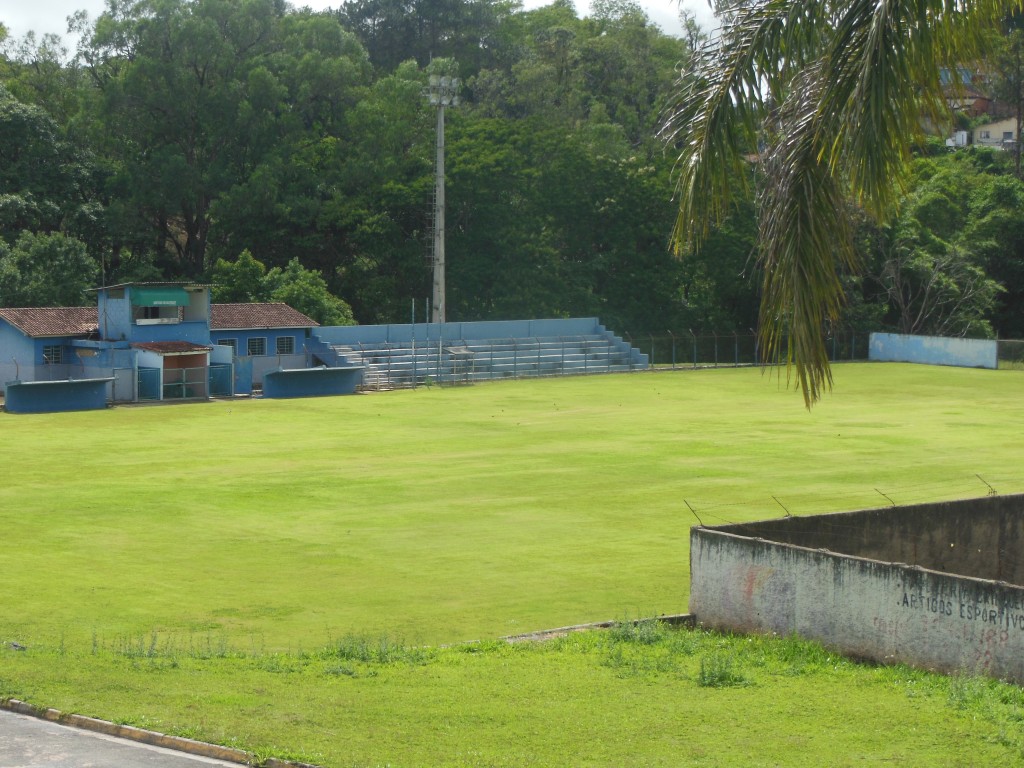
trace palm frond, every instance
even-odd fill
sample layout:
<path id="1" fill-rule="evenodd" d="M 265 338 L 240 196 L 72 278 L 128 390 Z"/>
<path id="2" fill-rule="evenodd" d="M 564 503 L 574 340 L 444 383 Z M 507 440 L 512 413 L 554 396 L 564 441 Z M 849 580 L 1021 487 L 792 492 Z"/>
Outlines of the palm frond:
<path id="1" fill-rule="evenodd" d="M 839 274 L 856 266 L 845 209 L 851 200 L 881 219 L 894 209 L 907 168 L 914 139 L 922 134 L 922 117 L 940 118 L 946 111 L 939 70 L 975 60 L 982 49 L 985 30 L 993 29 L 1008 12 L 1024 7 L 1024 0 L 733 0 L 724 9 L 728 21 L 718 39 L 699 55 L 679 105 L 668 121 L 668 134 L 678 149 L 676 194 L 679 208 L 672 238 L 677 254 L 700 246 L 712 225 L 723 220 L 735 193 L 732 179 L 745 183 L 741 151 L 759 149 L 765 181 L 758 203 L 761 264 L 765 270 L 761 312 L 761 332 L 765 349 L 782 357 L 793 367 L 808 407 L 832 384 L 824 341 L 826 324 L 837 320 L 844 300 Z"/>
<path id="2" fill-rule="evenodd" d="M 822 69 L 809 69 L 797 80 L 789 98 L 779 111 L 776 139 L 768 152 L 764 171 L 765 181 L 759 200 L 760 256 L 764 274 L 759 329 L 767 360 L 785 359 L 788 376 L 794 370 L 808 408 L 832 383 L 823 325 L 838 320 L 844 300 L 840 271 L 854 269 L 855 257 L 846 210 L 844 180 L 836 175 L 819 124 L 822 118 L 815 108 L 826 85 Z"/>

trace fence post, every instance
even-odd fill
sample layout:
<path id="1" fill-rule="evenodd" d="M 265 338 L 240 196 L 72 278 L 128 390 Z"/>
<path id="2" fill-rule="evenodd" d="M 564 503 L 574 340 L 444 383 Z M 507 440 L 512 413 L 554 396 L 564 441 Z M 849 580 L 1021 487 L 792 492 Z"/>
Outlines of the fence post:
<path id="1" fill-rule="evenodd" d="M 693 339 L 693 368 L 697 368 L 697 355 L 698 357 L 697 348 L 697 338 L 692 329 L 688 329 Z"/>
<path id="2" fill-rule="evenodd" d="M 717 369 L 719 362 L 719 354 L 718 337 L 716 332 L 712 330 L 712 334 L 714 339 L 714 365 Z"/>
<path id="3" fill-rule="evenodd" d="M 674 334 L 669 330 L 668 330 L 671 340 L 671 349 L 672 369 L 674 370 L 676 367 L 676 342 Z"/>
<path id="4" fill-rule="evenodd" d="M 760 363 L 759 354 L 759 341 L 758 337 L 756 333 L 753 328 L 748 328 L 751 334 L 753 342 L 754 359 L 753 362 L 756 365 Z"/>
<path id="5" fill-rule="evenodd" d="M 735 366 L 739 368 L 739 357 L 738 336 L 738 332 L 734 330 L 734 350 Z"/>

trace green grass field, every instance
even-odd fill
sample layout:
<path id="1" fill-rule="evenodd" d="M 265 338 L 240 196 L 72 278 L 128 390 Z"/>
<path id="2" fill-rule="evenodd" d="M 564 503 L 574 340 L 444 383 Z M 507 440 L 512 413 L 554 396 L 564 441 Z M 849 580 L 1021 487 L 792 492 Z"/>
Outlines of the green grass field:
<path id="1" fill-rule="evenodd" d="M 0 490 L 0 695 L 328 765 L 679 765 L 790 765 L 806 765 L 808 750 L 831 750 L 825 764 L 1024 765 L 1019 689 L 840 662 L 770 661 L 786 651 L 770 647 L 752 658 L 741 640 L 677 632 L 655 642 L 618 643 L 638 660 L 631 664 L 608 638 L 573 639 L 526 651 L 488 642 L 503 635 L 587 621 L 683 612 L 687 609 L 690 506 L 705 524 L 883 505 L 952 498 L 1024 491 L 1024 377 L 1019 373 L 850 363 L 836 368 L 836 390 L 809 414 L 795 394 L 755 369 L 693 371 L 515 382 L 297 401 L 246 401 L 0 418 L 0 458 L 7 478 Z M 741 686 L 702 686 L 699 666 L 720 651 L 744 670 Z M 444 649 L 435 646 L 478 639 L 485 643 Z"/>

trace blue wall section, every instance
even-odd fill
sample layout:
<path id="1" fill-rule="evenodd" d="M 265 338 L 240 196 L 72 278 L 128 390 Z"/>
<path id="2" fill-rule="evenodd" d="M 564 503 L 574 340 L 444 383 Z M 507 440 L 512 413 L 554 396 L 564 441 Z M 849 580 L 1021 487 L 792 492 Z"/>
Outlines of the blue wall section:
<path id="1" fill-rule="evenodd" d="M 444 339 L 453 340 L 552 337 L 603 333 L 604 329 L 596 318 L 558 319 L 509 321 L 488 321 L 436 324 L 399 324 L 368 326 L 332 326 L 313 329 L 314 336 L 329 344 L 348 345 L 363 343 L 403 343 L 411 340 Z"/>
<path id="2" fill-rule="evenodd" d="M 360 365 L 334 368 L 323 367 L 306 369 L 280 370 L 266 373 L 263 382 L 263 396 L 267 398 L 290 398 L 329 395 L 344 395 L 353 393 L 361 382 L 363 369 Z"/>
<path id="3" fill-rule="evenodd" d="M 102 409 L 106 407 L 106 389 L 112 378 L 69 380 L 49 382 L 8 382 L 5 388 L 5 410 L 12 413 L 39 413 Z"/>
<path id="4" fill-rule="evenodd" d="M 905 362 L 964 367 L 997 369 L 997 342 L 993 340 L 968 339 L 879 333 L 872 333 L 870 337 L 869 359 L 874 361 Z"/>
<path id="5" fill-rule="evenodd" d="M 277 339 L 290 336 L 293 340 L 293 354 L 300 354 L 304 351 L 309 329 L 303 328 L 279 329 L 273 328 L 271 329 L 211 330 L 209 334 L 211 343 L 216 345 L 223 340 L 232 339 L 236 340 L 236 354 L 243 357 L 248 355 L 248 342 L 250 338 L 265 338 L 265 356 L 277 356 Z"/>

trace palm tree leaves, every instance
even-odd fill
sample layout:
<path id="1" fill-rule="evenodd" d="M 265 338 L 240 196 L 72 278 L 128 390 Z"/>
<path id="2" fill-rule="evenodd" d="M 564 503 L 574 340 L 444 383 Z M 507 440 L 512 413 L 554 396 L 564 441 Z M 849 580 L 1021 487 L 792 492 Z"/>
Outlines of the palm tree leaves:
<path id="1" fill-rule="evenodd" d="M 846 207 L 851 200 L 882 220 L 892 210 L 902 188 L 913 140 L 922 133 L 922 118 L 938 119 L 946 112 L 939 68 L 973 60 L 981 49 L 984 30 L 992 28 L 1009 9 L 1020 7 L 1021 0 L 733 0 L 720 10 L 726 21 L 718 37 L 696 56 L 677 107 L 666 122 L 666 133 L 677 148 L 676 192 L 679 211 L 672 239 L 677 254 L 700 246 L 713 225 L 723 221 L 735 196 L 747 193 L 744 153 L 758 156 L 762 170 L 757 197 L 763 284 L 760 334 L 768 359 L 784 358 L 792 366 L 808 407 L 832 384 L 824 340 L 826 324 L 837 319 L 844 300 L 840 274 L 855 267 Z"/>

